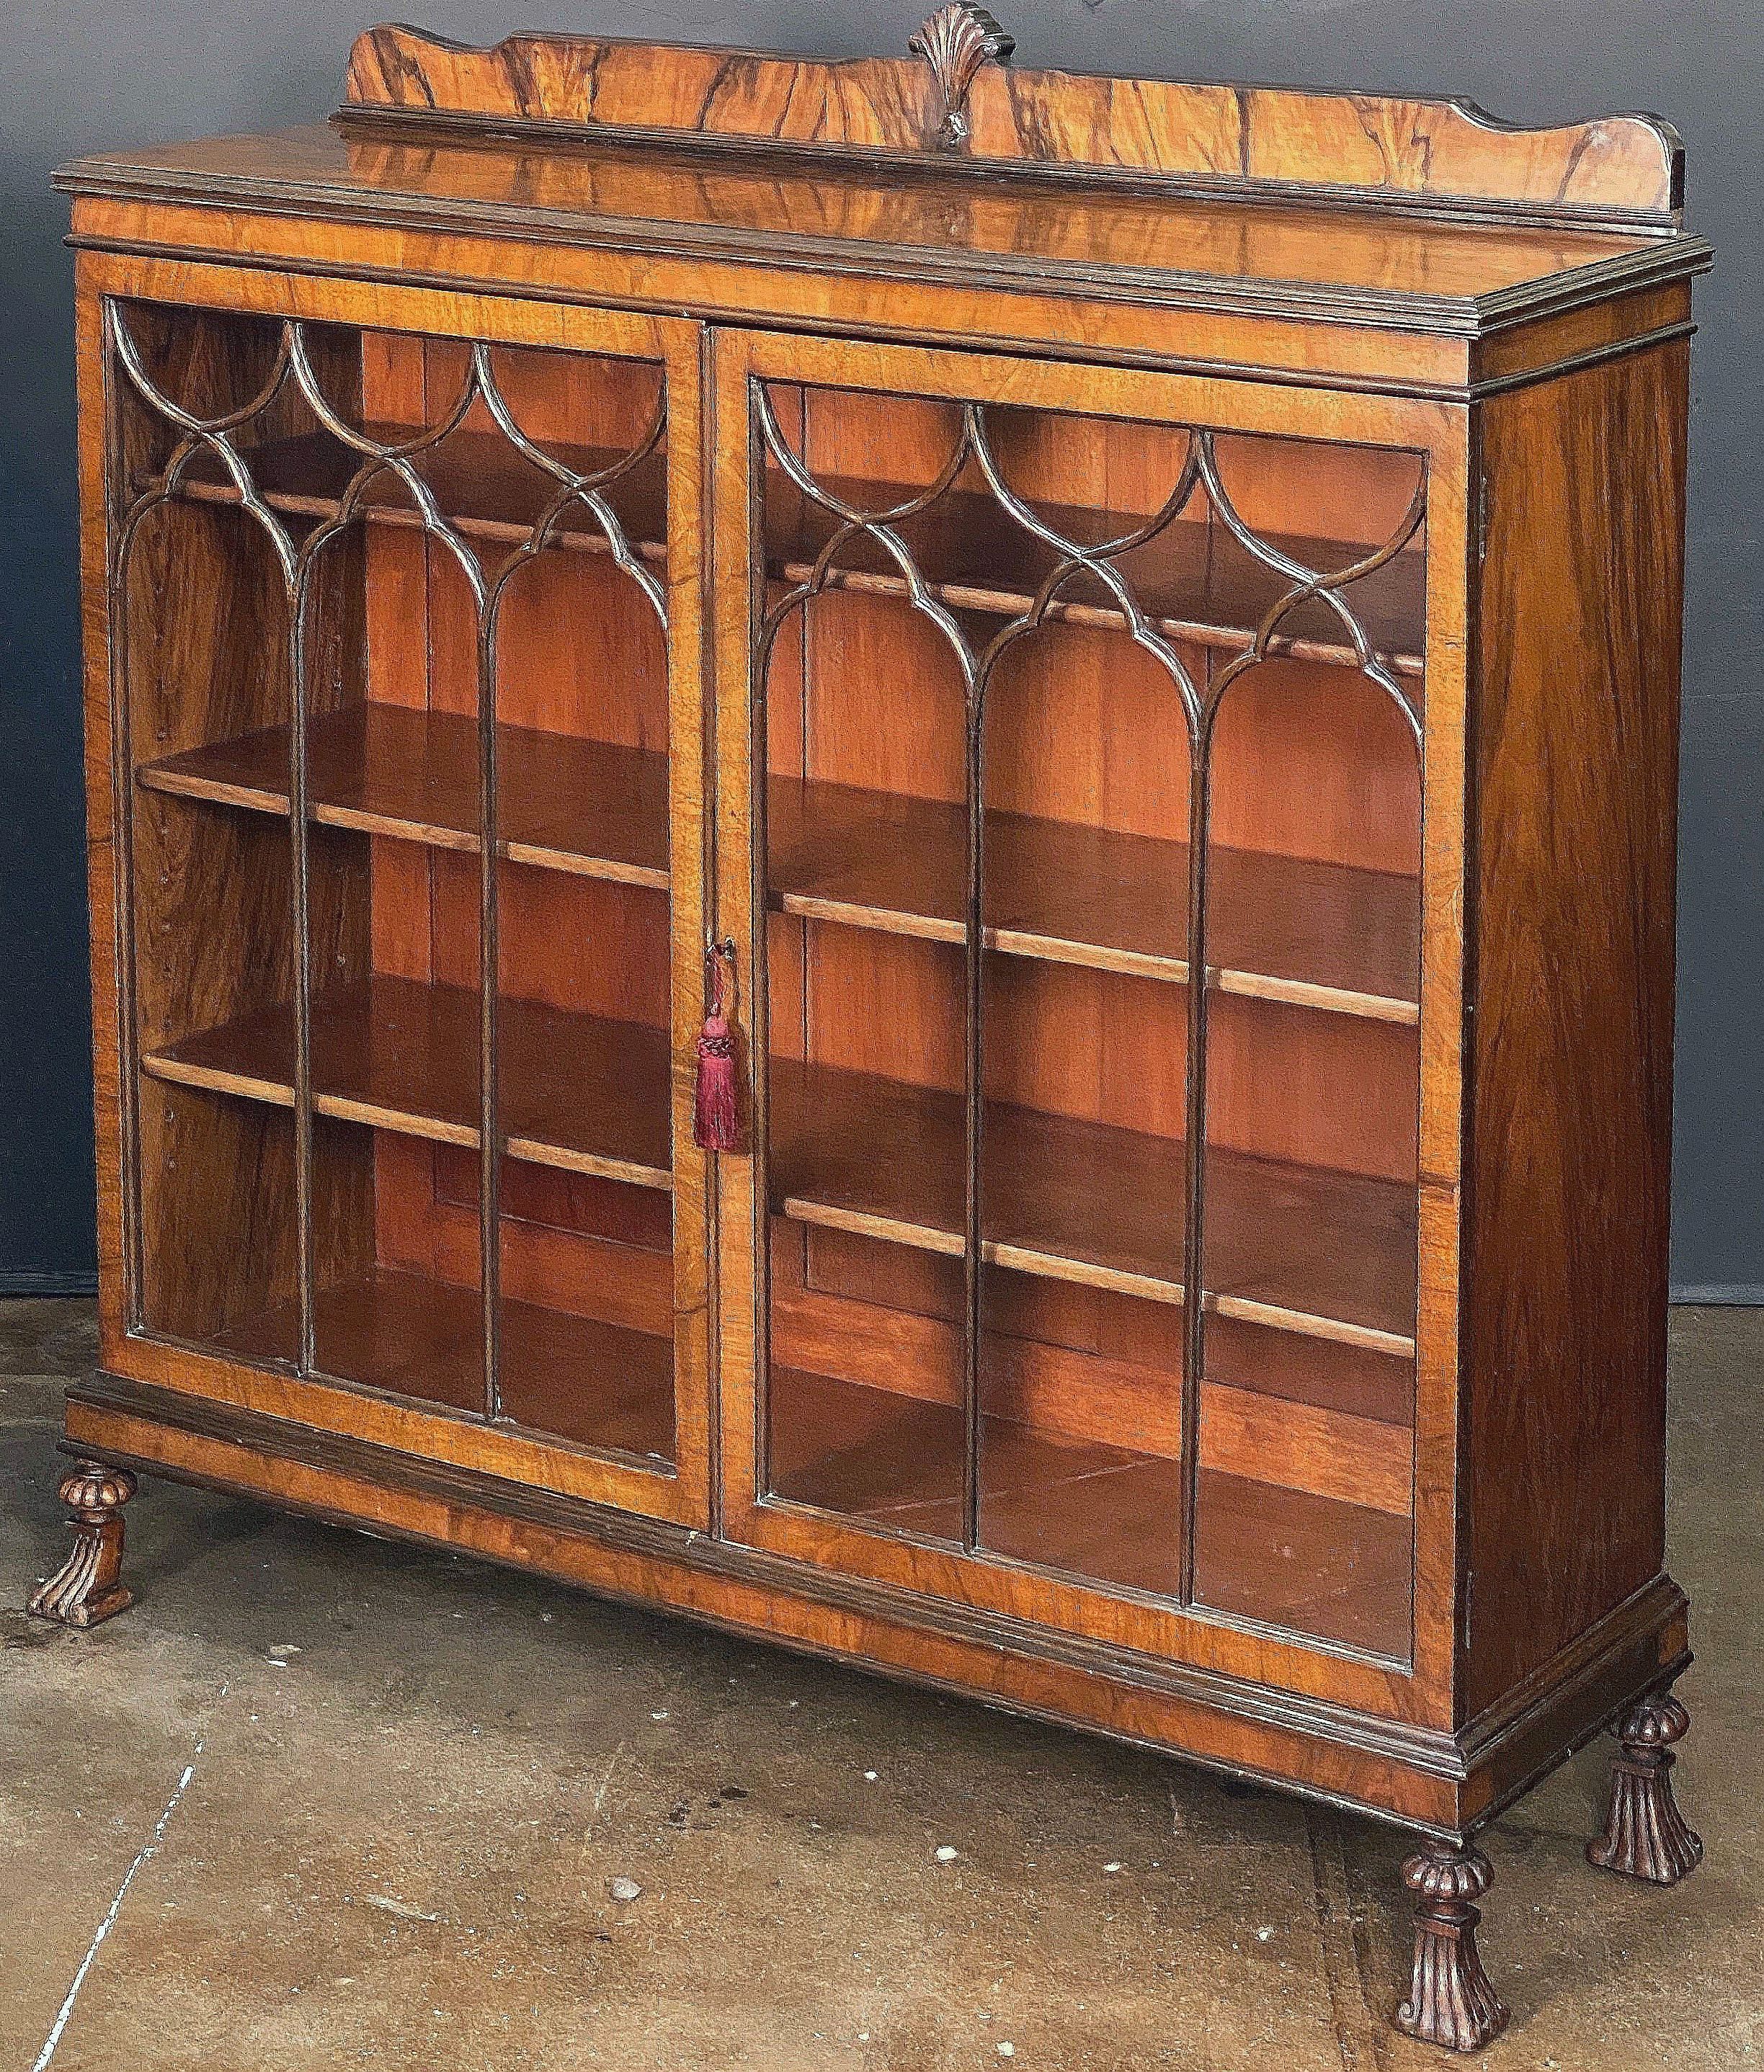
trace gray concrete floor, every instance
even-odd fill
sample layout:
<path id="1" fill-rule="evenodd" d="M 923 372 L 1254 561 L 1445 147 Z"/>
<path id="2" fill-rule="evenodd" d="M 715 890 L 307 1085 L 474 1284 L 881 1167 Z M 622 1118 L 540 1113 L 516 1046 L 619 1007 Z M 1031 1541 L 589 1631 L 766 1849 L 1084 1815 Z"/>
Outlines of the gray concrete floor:
<path id="1" fill-rule="evenodd" d="M 291 1520 L 253 1505 L 149 1482 L 128 1515 L 134 1610 L 85 1637 L 27 1620 L 19 1607 L 61 1549 L 53 1443 L 60 1383 L 94 1357 L 87 1305 L 0 1303 L 0 2068 L 292 2072 L 341 2066 L 777 2072 L 843 2066 L 914 2072 L 1000 2066 L 1106 2072 L 1154 2067 L 1388 2072 L 1448 2061 L 1388 2031 L 1408 1948 L 1394 1832 L 1269 1793 L 1238 1796 L 1174 1764 L 718 1637 L 487 1567 Z M 1674 1340 L 1673 1567 L 1696 1603 L 1681 1802 L 1709 1845 L 1706 1866 L 1677 1891 L 1658 1893 L 1592 1873 L 1581 1857 L 1603 1798 L 1603 1756 L 1589 1749 L 1495 1827 L 1484 1952 L 1515 2018 L 1483 2065 L 1594 2072 L 1747 2066 L 1764 2059 L 1764 1906 L 1758 1710 L 1764 1312 L 1682 1311 Z M 58 2015 L 107 1920 L 47 2060 Z"/>

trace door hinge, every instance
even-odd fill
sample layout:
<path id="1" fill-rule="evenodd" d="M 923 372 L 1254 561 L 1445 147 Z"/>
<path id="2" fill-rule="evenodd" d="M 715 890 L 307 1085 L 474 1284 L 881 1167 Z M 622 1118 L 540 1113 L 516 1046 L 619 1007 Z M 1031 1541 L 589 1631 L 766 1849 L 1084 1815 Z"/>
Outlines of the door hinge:
<path id="1" fill-rule="evenodd" d="M 1479 568 L 1485 561 L 1487 550 L 1490 511 L 1490 492 L 1488 479 L 1485 473 L 1478 476 L 1475 527 L 1477 561 Z"/>

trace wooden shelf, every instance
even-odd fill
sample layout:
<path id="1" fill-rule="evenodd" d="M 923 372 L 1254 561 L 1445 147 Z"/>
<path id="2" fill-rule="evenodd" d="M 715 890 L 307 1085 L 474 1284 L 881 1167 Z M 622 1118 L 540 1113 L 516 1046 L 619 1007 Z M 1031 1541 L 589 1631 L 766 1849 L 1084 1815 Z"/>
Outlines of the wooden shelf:
<path id="1" fill-rule="evenodd" d="M 500 835 L 496 853 L 513 861 L 664 890 L 668 886 L 668 764 L 665 754 L 506 725 L 497 728 Z M 480 849 L 479 728 L 471 717 L 376 703 L 313 718 L 307 726 L 307 783 L 310 817 L 318 823 L 475 853 Z M 141 767 L 138 781 L 153 790 L 286 816 L 289 810 L 290 729 L 262 729 Z"/>
<path id="2" fill-rule="evenodd" d="M 1240 652 L 1289 581 L 1258 563 L 1219 524 L 1178 519 L 1154 540 L 1122 557 L 1118 565 L 1141 609 L 1158 631 L 1174 639 Z M 952 488 L 924 512 L 894 527 L 935 597 L 952 608 L 1012 617 L 1026 610 L 1059 557 L 1010 516 L 985 489 Z M 1413 546 L 1340 593 L 1378 654 L 1397 676 L 1419 680 L 1425 672 L 1425 555 Z M 774 576 L 790 584 L 805 582 L 840 521 L 806 500 L 775 467 L 767 474 L 767 557 Z M 1314 601 L 1297 607 L 1283 621 L 1271 655 L 1358 666 L 1341 620 L 1328 605 Z M 906 594 L 906 579 L 887 551 L 861 534 L 842 545 L 829 586 L 889 596 Z M 1038 516 L 1066 538 L 1088 544 L 1122 536 L 1145 523 L 1143 515 L 1088 509 L 1031 500 Z M 1120 630 L 1125 618 L 1096 578 L 1080 575 L 1069 583 L 1046 616 L 1076 624 Z M 1264 543 L 1324 574 L 1350 566 L 1374 550 L 1366 545 L 1269 532 Z M 821 485 L 838 499 L 862 511 L 884 511 L 921 494 L 923 485 L 830 477 Z"/>
<path id="3" fill-rule="evenodd" d="M 590 1449 L 635 1457 L 653 1468 L 672 1467 L 675 1451 L 674 1350 L 672 1338 L 504 1298 L 500 1322 L 500 1387 L 502 1421 Z"/>
<path id="4" fill-rule="evenodd" d="M 646 1026 L 569 1013 L 517 997 L 500 1000 L 501 1118 L 508 1156 L 656 1189 L 671 1189 L 669 1047 L 666 1033 Z M 380 978 L 319 993 L 311 1006 L 311 1067 L 315 1112 L 460 1146 L 479 1146 L 479 996 L 468 989 Z M 290 1107 L 294 1104 L 294 1013 L 284 1004 L 241 1018 L 143 1057 L 142 1070 L 154 1077 Z"/>
<path id="5" fill-rule="evenodd" d="M 1417 1274 L 1416 1190 L 1401 1185 L 1215 1149 L 1209 1153 L 1207 1305 L 1221 1314 L 1412 1357 Z M 1183 1300 L 1184 1149 L 1178 1141 L 989 1101 L 983 1128 L 983 1257 L 990 1264 L 1170 1303 Z M 774 1058 L 770 1068 L 771 1191 L 774 1213 L 955 1257 L 964 1249 L 964 1110 L 956 1095 L 858 1073 Z"/>
<path id="6" fill-rule="evenodd" d="M 502 1422 L 591 1449 L 632 1455 L 655 1466 L 671 1466 L 673 1447 L 673 1358 L 670 1340 L 505 1297 L 500 1313 Z M 478 1290 L 397 1271 L 383 1271 L 319 1289 L 315 1301 L 319 1371 L 360 1384 L 480 1416 L 485 1411 L 483 1306 Z M 217 1349 L 253 1363 L 277 1359 L 298 1336 L 298 1310 L 284 1304 L 229 1328 Z"/>
<path id="7" fill-rule="evenodd" d="M 1413 1527 L 1408 1516 L 1203 1469 L 1196 1479 L 1195 1597 L 1198 1605 L 1227 1616 L 1322 1638 L 1341 1646 L 1398 1659 L 1407 1658 L 1410 1646 Z"/>
<path id="8" fill-rule="evenodd" d="M 1196 1532 L 1199 1597 L 1208 1608 L 1379 1654 L 1402 1657 L 1408 1649 L 1411 1527 L 1408 1517 L 1204 1468 L 1198 1479 Z M 1173 1598 L 1180 1585 L 1181 1462 L 1174 1458 L 1070 1438 L 989 1416 L 981 1421 L 981 1552 Z M 770 1374 L 770 1487 L 775 1496 L 915 1536 L 960 1544 L 964 1420 L 961 1408 L 797 1369 L 774 1367 Z"/>
<path id="9" fill-rule="evenodd" d="M 528 540 L 558 491 L 557 481 L 520 455 L 500 433 L 456 431 L 410 462 L 430 489 L 442 515 L 464 536 L 517 546 Z M 242 447 L 241 455 L 264 503 L 284 514 L 320 520 L 333 516 L 364 458 L 323 430 Z M 604 491 L 640 557 L 660 564 L 666 560 L 665 456 L 655 453 Z M 372 522 L 421 527 L 423 520 L 397 473 L 384 468 L 372 479 L 357 508 Z M 183 479 L 180 495 L 191 500 L 236 505 L 241 500 L 237 487 L 217 457 L 205 451 L 194 460 Z M 551 536 L 554 545 L 576 551 L 603 554 L 611 551 L 604 535 L 581 504 L 569 508 Z M 543 442 L 550 456 L 578 475 L 598 473 L 622 457 L 618 450 Z M 368 438 L 387 445 L 415 436 L 410 425 L 371 422 L 362 429 Z"/>
<path id="10" fill-rule="evenodd" d="M 1174 1593 L 1179 1577 L 1180 1463 L 1170 1458 L 1068 1437 L 997 1416 L 981 1418 L 981 1538 L 987 1551 L 1162 1593 Z M 962 1536 L 962 1459 L 966 1441 L 961 1408 L 799 1369 L 774 1367 L 770 1376 L 771 1488 L 775 1495 L 914 1535 L 959 1544 Z M 1100 1501 L 1099 1479 L 1106 1479 L 1108 1502 Z"/>
<path id="11" fill-rule="evenodd" d="M 1419 1021 L 1420 894 L 1413 878 L 1221 847 L 1210 859 L 1211 980 L 1219 989 L 1411 1025 Z M 985 828 L 985 944 L 998 951 L 1182 983 L 1187 981 L 1187 844 L 1012 813 L 990 812 Z M 767 780 L 769 902 L 778 911 L 960 944 L 966 937 L 967 810 L 960 804 L 775 775 Z"/>

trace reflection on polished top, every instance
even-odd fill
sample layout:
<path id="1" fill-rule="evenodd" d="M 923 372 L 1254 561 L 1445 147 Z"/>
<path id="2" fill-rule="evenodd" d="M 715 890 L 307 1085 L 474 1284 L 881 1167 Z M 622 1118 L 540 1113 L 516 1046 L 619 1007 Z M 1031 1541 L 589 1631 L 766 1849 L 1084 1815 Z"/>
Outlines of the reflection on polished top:
<path id="1" fill-rule="evenodd" d="M 335 125 L 83 158 L 61 175 L 75 192 L 274 208 L 708 257 L 725 257 L 945 280 L 1064 282 L 1118 295 L 1391 318 L 1464 331 L 1585 293 L 1680 277 L 1706 262 L 1706 249 L 1680 228 L 1680 151 L 1669 129 L 1644 116 L 1539 131 L 1508 130 L 1465 104 L 1014 72 L 987 60 L 964 88 L 960 148 L 943 147 L 954 88 L 919 59 L 817 61 L 557 36 L 514 38 L 490 51 L 470 51 L 389 27 L 361 37 L 350 64 L 347 104 Z"/>
<path id="2" fill-rule="evenodd" d="M 898 267 L 904 257 L 1006 259 L 1023 270 L 1148 275 L 1173 283 L 1199 277 L 1223 283 L 1338 286 L 1386 295 L 1470 301 L 1606 261 L 1665 257 L 1660 239 L 1581 231 L 1556 232 L 1380 216 L 1357 208 L 1215 202 L 1129 193 L 1085 194 L 1022 183 L 877 179 L 826 168 L 611 146 L 525 147 L 473 142 L 397 142 L 312 125 L 269 135 L 233 138 L 79 161 L 67 179 L 77 189 L 184 187 L 233 204 L 281 195 L 344 213 L 448 218 L 518 231 L 521 223 L 599 242 L 628 228 L 644 238 L 672 229 L 718 245 L 744 245 L 771 265 L 787 257 L 791 244 L 847 243 L 881 248 L 872 263 Z"/>

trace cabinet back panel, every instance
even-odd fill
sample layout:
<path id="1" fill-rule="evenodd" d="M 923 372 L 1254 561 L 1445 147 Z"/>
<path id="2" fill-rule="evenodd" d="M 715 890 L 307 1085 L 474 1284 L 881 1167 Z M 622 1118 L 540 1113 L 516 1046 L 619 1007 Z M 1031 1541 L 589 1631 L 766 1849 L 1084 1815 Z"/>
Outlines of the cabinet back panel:
<path id="1" fill-rule="evenodd" d="M 506 864 L 500 866 L 498 928 L 501 993 L 504 997 L 539 1001 L 566 1009 L 665 1029 L 669 1017 L 670 980 L 668 899 L 660 890 Z M 447 925 L 465 925 L 463 918 L 450 914 Z"/>
<path id="2" fill-rule="evenodd" d="M 988 684 L 986 713 L 985 799 L 989 810 L 1100 827 L 1186 845 L 1189 832 L 1190 761 L 1187 727 L 1178 688 L 1163 664 L 1123 633 L 1054 622 L 1022 638 L 1005 653 Z M 1174 857 L 1168 893 L 1179 911 L 1187 899 L 1186 860 Z M 1178 652 L 1197 686 L 1205 681 L 1206 661 L 1201 651 L 1180 647 Z"/>
<path id="3" fill-rule="evenodd" d="M 1208 1009 L 1207 1104 L 1209 1144 L 1261 1157 L 1414 1184 L 1417 1175 L 1419 1060 L 1415 1028 L 1229 994 L 1215 993 Z"/>
<path id="4" fill-rule="evenodd" d="M 811 602 L 802 615 L 806 682 L 803 693 L 804 755 L 799 773 L 820 780 L 960 803 L 964 795 L 964 699 L 960 670 L 945 637 L 927 616 L 894 599 L 835 590 Z"/>
<path id="5" fill-rule="evenodd" d="M 1220 481 L 1238 516 L 1255 531 L 1378 545 L 1395 534 L 1411 504 L 1421 475 L 1423 459 L 1415 452 L 1308 439 L 1220 433 L 1213 442 Z"/>
<path id="6" fill-rule="evenodd" d="M 666 754 L 668 737 L 667 660 L 664 631 L 631 579 L 609 558 L 555 547 L 541 553 L 511 577 L 504 589 L 497 634 L 496 709 L 500 723 L 574 735 Z"/>
<path id="7" fill-rule="evenodd" d="M 1421 779 L 1419 753 L 1412 732 L 1387 691 L 1355 672 L 1325 664 L 1276 660 L 1248 669 L 1225 690 L 1214 727 L 1210 832 L 1215 845 L 1316 860 L 1407 875 L 1419 873 L 1421 850 Z"/>

